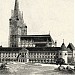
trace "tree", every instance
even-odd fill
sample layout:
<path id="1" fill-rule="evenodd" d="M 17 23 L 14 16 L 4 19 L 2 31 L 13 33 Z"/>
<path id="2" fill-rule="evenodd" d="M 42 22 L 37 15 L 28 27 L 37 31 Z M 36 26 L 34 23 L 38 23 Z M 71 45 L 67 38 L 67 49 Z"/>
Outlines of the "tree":
<path id="1" fill-rule="evenodd" d="M 60 67 L 62 64 L 65 64 L 65 60 L 62 58 L 58 58 L 56 61 L 57 66 L 59 63 Z"/>

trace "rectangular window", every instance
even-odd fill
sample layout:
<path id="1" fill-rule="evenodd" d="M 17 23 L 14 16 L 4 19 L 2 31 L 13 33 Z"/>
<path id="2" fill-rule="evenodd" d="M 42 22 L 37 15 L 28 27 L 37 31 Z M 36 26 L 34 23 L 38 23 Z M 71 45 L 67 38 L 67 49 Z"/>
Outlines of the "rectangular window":
<path id="1" fill-rule="evenodd" d="M 41 57 L 44 58 L 44 56 Z"/>
<path id="2" fill-rule="evenodd" d="M 4 56 L 5 52 L 4 54 L 3 52 L 3 58 Z"/>
<path id="3" fill-rule="evenodd" d="M 36 55 L 36 53 L 33 54 Z"/>
<path id="4" fill-rule="evenodd" d="M 50 58 L 50 56 L 47 57 Z"/>
<path id="5" fill-rule="evenodd" d="M 52 56 L 51 57 L 52 59 Z"/>
<path id="6" fill-rule="evenodd" d="M 48 54 L 49 55 L 50 55 L 49 51 Z"/>
<path id="7" fill-rule="evenodd" d="M 44 57 L 47 58 L 47 56 Z"/>
<path id="8" fill-rule="evenodd" d="M 7 54 L 6 52 L 6 56 L 7 58 Z"/>
<path id="9" fill-rule="evenodd" d="M 9 58 L 10 56 L 10 52 L 8 56 Z"/>

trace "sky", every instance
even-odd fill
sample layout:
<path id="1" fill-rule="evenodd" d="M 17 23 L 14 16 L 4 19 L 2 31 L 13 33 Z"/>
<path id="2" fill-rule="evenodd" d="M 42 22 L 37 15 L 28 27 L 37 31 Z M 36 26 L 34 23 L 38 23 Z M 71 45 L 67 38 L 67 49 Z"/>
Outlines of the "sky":
<path id="1" fill-rule="evenodd" d="M 60 46 L 61 46 L 61 45 L 63 41 L 64 38 L 64 42 L 66 46 L 70 43 L 73 43 L 74 45 L 74 0 L 18 0 L 19 2 L 19 7 L 20 11 L 23 11 L 23 15 L 24 21 L 26 24 L 28 28 L 27 30 L 28 34 L 49 34 L 49 32 L 55 42 L 55 40 L 57 41 L 57 45 Z M 9 19 L 11 16 L 11 10 L 15 9 L 14 8 L 14 4 L 15 0 L 0 0 L 0 45 L 5 46 L 3 47 L 8 47 L 9 33 Z"/>

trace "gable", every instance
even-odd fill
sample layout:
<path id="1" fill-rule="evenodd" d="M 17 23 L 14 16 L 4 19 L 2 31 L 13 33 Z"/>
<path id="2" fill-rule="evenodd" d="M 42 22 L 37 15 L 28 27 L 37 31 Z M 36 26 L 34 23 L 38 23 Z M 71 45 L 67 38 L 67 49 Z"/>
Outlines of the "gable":
<path id="1" fill-rule="evenodd" d="M 69 48 L 72 50 L 75 50 L 75 48 L 72 43 L 68 43 L 70 44 L 66 47 Z"/>

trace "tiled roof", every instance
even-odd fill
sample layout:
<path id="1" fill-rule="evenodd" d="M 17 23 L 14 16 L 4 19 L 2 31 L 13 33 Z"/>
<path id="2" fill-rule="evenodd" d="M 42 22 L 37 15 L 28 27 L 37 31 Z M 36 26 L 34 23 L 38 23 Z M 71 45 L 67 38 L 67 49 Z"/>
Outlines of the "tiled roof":
<path id="1" fill-rule="evenodd" d="M 62 51 L 67 51 L 67 49 L 64 43 L 62 43 L 61 48 Z"/>
<path id="2" fill-rule="evenodd" d="M 69 48 L 72 50 L 75 50 L 75 48 L 72 43 L 68 43 L 70 44 L 66 47 Z"/>
<path id="3" fill-rule="evenodd" d="M 66 48 L 68 49 L 68 53 L 72 53 L 72 50 L 70 48 Z"/>
<path id="4" fill-rule="evenodd" d="M 60 47 L 27 47 L 26 49 L 30 51 L 56 51 L 60 50 Z M 23 49 L 20 47 L 0 47 L 0 51 L 19 51 Z"/>
<path id="5" fill-rule="evenodd" d="M 48 34 L 44 35 L 20 35 L 23 37 L 50 37 L 50 35 Z"/>
<path id="6" fill-rule="evenodd" d="M 60 50 L 60 47 L 40 47 L 36 48 L 38 47 L 34 47 L 32 48 L 26 48 L 30 51 L 56 51 Z"/>
<path id="7" fill-rule="evenodd" d="M 47 34 L 49 35 L 26 35 L 22 36 L 24 35 L 20 36 L 22 40 L 27 39 L 32 39 L 36 42 L 38 42 L 41 41 L 39 42 L 43 41 L 47 41 L 47 39 L 51 42 L 55 43 L 54 42 L 51 36 L 51 35 Z"/>
<path id="8" fill-rule="evenodd" d="M 0 47 L 0 51 L 18 51 L 22 49 L 23 48 L 17 47 Z"/>

